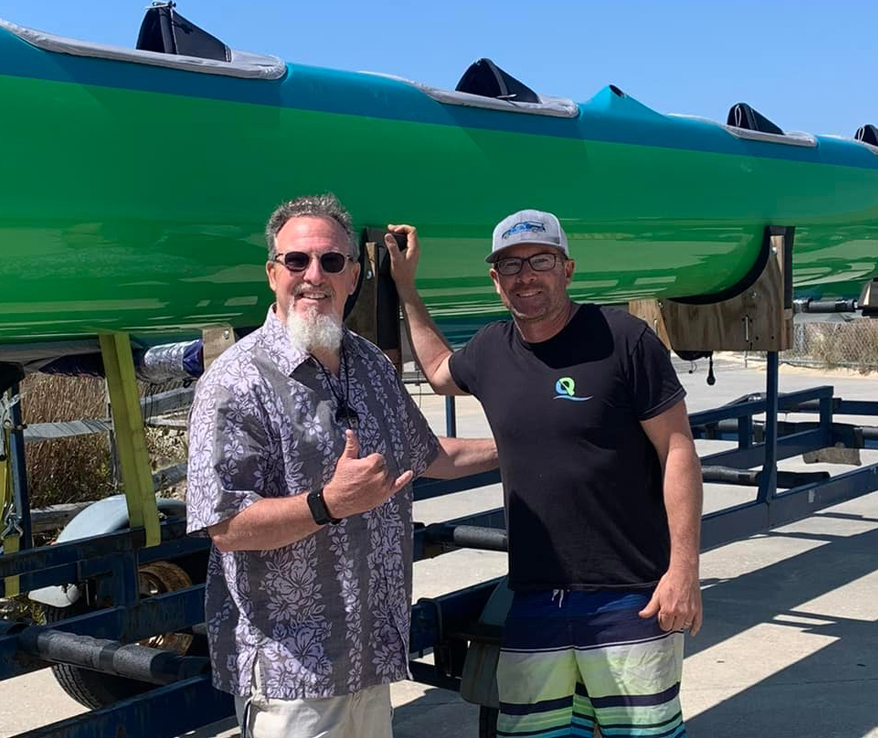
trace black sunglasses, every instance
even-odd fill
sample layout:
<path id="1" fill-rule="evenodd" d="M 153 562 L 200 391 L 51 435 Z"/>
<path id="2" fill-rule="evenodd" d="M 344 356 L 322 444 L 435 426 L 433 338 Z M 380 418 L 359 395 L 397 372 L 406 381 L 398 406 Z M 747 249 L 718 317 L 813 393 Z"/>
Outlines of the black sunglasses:
<path id="1" fill-rule="evenodd" d="M 290 272 L 302 272 L 306 270 L 310 264 L 312 255 L 305 252 L 295 251 L 291 251 L 276 256 L 274 260 L 283 264 Z M 340 252 L 330 251 L 324 253 L 319 256 L 319 261 L 321 269 L 327 273 L 340 273 L 345 267 L 348 260 L 353 261 L 352 257 Z"/>

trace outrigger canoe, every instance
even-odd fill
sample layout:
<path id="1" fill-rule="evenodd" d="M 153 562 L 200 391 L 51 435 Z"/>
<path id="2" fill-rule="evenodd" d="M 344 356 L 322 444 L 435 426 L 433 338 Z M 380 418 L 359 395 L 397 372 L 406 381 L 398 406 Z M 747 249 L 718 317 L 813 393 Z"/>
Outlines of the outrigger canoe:
<path id="1" fill-rule="evenodd" d="M 616 303 L 645 298 L 707 296 L 735 288 L 757 261 L 766 225 L 795 226 L 794 281 L 798 294 L 856 297 L 864 283 L 878 275 L 878 136 L 868 125 L 853 139 L 785 132 L 745 105 L 735 105 L 726 123 L 653 111 L 613 85 L 583 103 L 538 94 L 485 59 L 467 69 L 456 90 L 443 90 L 392 76 L 317 68 L 234 51 L 163 5 L 149 8 L 135 49 L 116 48 L 65 38 L 0 22 L 0 139 L 4 143 L 0 184 L 0 344 L 69 341 L 117 330 L 145 336 L 186 333 L 211 323 L 258 326 L 272 298 L 265 281 L 263 223 L 280 199 L 333 190 L 351 211 L 359 227 L 405 221 L 418 225 L 423 248 L 419 285 L 432 313 L 446 329 L 477 323 L 502 312 L 483 263 L 494 223 L 517 208 L 541 208 L 557 213 L 569 235 L 577 270 L 572 292 L 576 299 Z"/>

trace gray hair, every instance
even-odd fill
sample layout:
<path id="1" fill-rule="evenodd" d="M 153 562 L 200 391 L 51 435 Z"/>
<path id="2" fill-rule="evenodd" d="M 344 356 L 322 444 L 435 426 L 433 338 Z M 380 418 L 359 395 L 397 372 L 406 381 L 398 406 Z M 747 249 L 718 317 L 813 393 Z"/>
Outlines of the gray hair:
<path id="1" fill-rule="evenodd" d="M 297 217 L 316 217 L 334 221 L 343 229 L 347 237 L 351 257 L 356 261 L 359 259 L 359 245 L 353 233 L 351 216 L 333 193 L 326 193 L 321 195 L 311 196 L 303 196 L 280 204 L 269 217 L 265 231 L 269 261 L 275 260 L 277 253 L 276 239 L 279 232 L 290 219 Z"/>

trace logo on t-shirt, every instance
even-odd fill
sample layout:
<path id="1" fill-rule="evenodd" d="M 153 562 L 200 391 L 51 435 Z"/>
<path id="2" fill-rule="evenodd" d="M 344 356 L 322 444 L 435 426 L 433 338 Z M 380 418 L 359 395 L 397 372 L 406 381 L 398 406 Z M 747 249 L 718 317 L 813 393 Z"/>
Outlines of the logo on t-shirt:
<path id="1" fill-rule="evenodd" d="M 561 399 L 577 401 L 585 401 L 591 399 L 593 396 L 583 397 L 579 397 L 575 396 L 575 382 L 573 378 L 569 377 L 561 377 L 556 383 L 555 387 L 556 395 L 553 399 Z"/>

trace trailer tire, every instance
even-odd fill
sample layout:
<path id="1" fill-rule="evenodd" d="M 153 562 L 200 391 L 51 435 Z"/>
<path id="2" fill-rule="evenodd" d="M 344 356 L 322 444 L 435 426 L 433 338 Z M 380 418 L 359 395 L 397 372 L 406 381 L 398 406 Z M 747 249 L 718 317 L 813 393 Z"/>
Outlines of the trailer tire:
<path id="1" fill-rule="evenodd" d="M 54 664 L 51 668 L 54 676 L 63 690 L 72 698 L 89 709 L 99 709 L 154 689 L 157 685 L 104 673 L 67 664 Z M 141 566 L 138 571 L 140 597 L 154 596 L 193 585 L 190 576 L 177 564 L 167 561 L 158 561 Z M 140 644 L 171 651 L 183 655 L 189 651 L 194 637 L 189 633 L 168 633 L 158 635 L 140 642 Z M 83 597 L 69 607 L 61 608 L 43 605 L 47 624 L 87 613 L 92 609 Z"/>
<path id="2" fill-rule="evenodd" d="M 496 708 L 480 706 L 479 717 L 479 738 L 496 738 L 497 734 L 497 721 L 499 710 Z"/>

